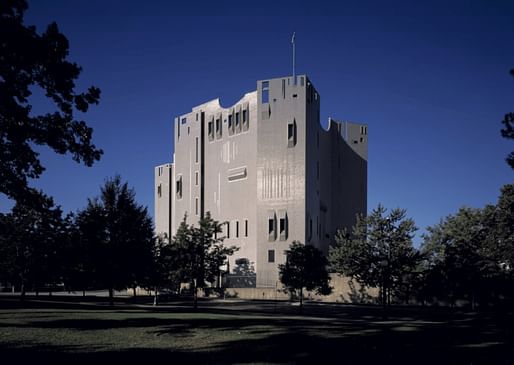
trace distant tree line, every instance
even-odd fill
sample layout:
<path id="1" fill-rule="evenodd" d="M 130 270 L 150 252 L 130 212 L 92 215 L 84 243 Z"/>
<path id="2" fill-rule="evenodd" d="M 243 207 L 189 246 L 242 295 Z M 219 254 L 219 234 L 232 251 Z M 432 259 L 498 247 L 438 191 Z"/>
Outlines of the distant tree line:
<path id="1" fill-rule="evenodd" d="M 196 226 L 187 224 L 186 216 L 179 227 L 175 237 L 154 236 L 153 225 L 146 208 L 136 204 L 134 191 L 117 176 L 107 180 L 101 191 L 100 196 L 89 200 L 87 206 L 75 214 L 63 215 L 60 207 L 55 207 L 51 199 L 46 199 L 44 205 L 38 209 L 17 203 L 9 214 L 0 214 L 0 282 L 9 283 L 19 290 L 23 299 L 27 291 L 35 291 L 37 296 L 41 290 L 52 293 L 58 285 L 64 285 L 65 291 L 84 291 L 94 289 L 107 289 L 112 304 L 115 290 L 133 289 L 135 296 L 137 287 L 155 290 L 179 290 L 181 283 L 189 283 L 196 307 L 198 290 L 210 286 L 219 286 L 219 279 L 228 256 L 235 251 L 237 247 L 225 247 L 221 235 L 221 224 L 211 218 L 209 212 Z"/>
<path id="2" fill-rule="evenodd" d="M 329 254 L 330 267 L 332 271 L 355 279 L 363 285 L 380 288 L 381 301 L 384 306 L 394 303 L 448 304 L 452 306 L 460 302 L 468 304 L 474 309 L 478 305 L 485 307 L 512 303 L 514 299 L 514 183 L 503 186 L 497 205 L 487 205 L 483 209 L 463 207 L 455 214 L 442 219 L 440 223 L 428 228 L 419 250 L 413 247 L 412 239 L 416 228 L 412 219 L 406 217 L 406 210 L 394 209 L 388 214 L 380 204 L 368 217 L 360 216 L 352 232 L 340 231 L 337 235 Z"/>

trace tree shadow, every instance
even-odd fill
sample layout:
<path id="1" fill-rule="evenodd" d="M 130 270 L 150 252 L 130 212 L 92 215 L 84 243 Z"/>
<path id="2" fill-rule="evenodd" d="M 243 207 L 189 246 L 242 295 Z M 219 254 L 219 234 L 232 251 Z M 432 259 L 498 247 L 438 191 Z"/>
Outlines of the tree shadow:
<path id="1" fill-rule="evenodd" d="M 285 303 L 282 312 L 271 312 L 273 303 L 235 302 L 225 308 L 219 301 L 203 313 L 194 312 L 189 308 L 176 308 L 185 315 L 171 318 L 160 318 L 158 312 L 152 317 L 152 310 L 118 310 L 128 315 L 120 319 L 77 319 L 71 318 L 48 320 L 46 311 L 44 320 L 33 320 L 9 326 L 21 329 L 29 327 L 86 331 L 98 330 L 139 328 L 138 333 L 146 338 L 158 337 L 161 341 L 158 348 L 130 348 L 129 343 L 116 350 L 101 346 L 89 349 L 79 345 L 47 346 L 26 344 L 22 347 L 0 341 L 0 350 L 3 355 L 23 361 L 29 359 L 87 361 L 103 360 L 124 361 L 148 361 L 149 356 L 179 363 L 305 363 L 336 361 L 351 363 L 402 363 L 509 364 L 514 358 L 514 322 L 512 314 L 478 313 L 414 307 L 392 307 L 387 320 L 382 320 L 381 308 L 376 306 L 360 306 L 309 304 L 305 308 L 309 316 L 300 316 L 287 311 Z M 182 337 L 190 337 L 192 341 L 190 350 L 172 347 Z M 261 306 L 261 312 L 249 311 L 250 306 Z M 195 342 L 199 335 L 209 339 L 203 342 Z"/>

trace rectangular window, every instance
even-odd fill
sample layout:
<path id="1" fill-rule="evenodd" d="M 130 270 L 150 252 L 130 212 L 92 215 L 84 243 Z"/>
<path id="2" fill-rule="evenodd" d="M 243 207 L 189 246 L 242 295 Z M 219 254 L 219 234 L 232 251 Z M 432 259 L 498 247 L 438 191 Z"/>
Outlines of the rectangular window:
<path id="1" fill-rule="evenodd" d="M 287 136 L 288 140 L 287 144 L 288 148 L 293 147 L 296 145 L 296 123 L 294 119 L 293 122 L 288 123 L 287 128 Z"/>
<path id="2" fill-rule="evenodd" d="M 265 81 L 263 82 L 262 83 L 262 103 L 269 103 L 269 81 Z"/>
<path id="3" fill-rule="evenodd" d="M 158 187 L 157 191 L 159 199 L 161 196 L 162 198 L 162 191 L 161 184 L 159 184 Z"/>
<path id="4" fill-rule="evenodd" d="M 179 176 L 177 180 L 176 181 L 176 195 L 177 199 L 181 199 L 182 197 L 182 176 Z"/>
<path id="5" fill-rule="evenodd" d="M 275 241 L 277 237 L 276 222 L 276 216 L 274 211 L 269 211 L 268 214 L 268 241 Z"/>
<path id="6" fill-rule="evenodd" d="M 285 93 L 286 89 L 285 84 L 285 79 L 282 79 L 282 91 L 283 99 L 285 99 Z"/>
<path id="7" fill-rule="evenodd" d="M 246 103 L 243 108 L 243 120 L 242 125 L 243 123 L 243 131 L 248 131 L 249 127 L 249 103 Z"/>
<path id="8" fill-rule="evenodd" d="M 221 137 L 221 127 L 222 129 L 221 122 L 221 117 L 219 118 L 217 118 L 215 123 L 216 133 L 216 137 L 219 138 Z"/>
<path id="9" fill-rule="evenodd" d="M 238 238 L 239 236 L 239 221 L 236 221 L 236 230 L 235 237 Z"/>
<path id="10" fill-rule="evenodd" d="M 275 250 L 268 250 L 268 262 L 270 263 L 274 263 L 275 261 Z"/>
<path id="11" fill-rule="evenodd" d="M 195 160 L 197 164 L 199 161 L 199 139 L 200 138 L 196 137 L 195 144 Z"/>
<path id="12" fill-rule="evenodd" d="M 229 135 L 232 135 L 234 132 L 234 116 L 232 111 L 228 116 L 228 127 Z"/>
<path id="13" fill-rule="evenodd" d="M 198 202 L 199 202 L 198 198 L 195 198 L 195 214 L 198 215 Z"/>
<path id="14" fill-rule="evenodd" d="M 208 123 L 208 133 L 209 141 L 215 140 L 214 139 L 214 122 L 213 120 Z"/>
<path id="15" fill-rule="evenodd" d="M 198 185 L 199 183 L 199 173 L 197 170 L 195 173 L 195 185 Z"/>
<path id="16" fill-rule="evenodd" d="M 226 237 L 229 238 L 230 238 L 230 223 L 228 220 L 226 223 Z"/>
<path id="17" fill-rule="evenodd" d="M 198 113 L 196 113 L 196 121 L 198 121 Z"/>
<path id="18" fill-rule="evenodd" d="M 187 118 L 182 118 L 182 124 L 186 124 L 187 122 Z"/>
<path id="19" fill-rule="evenodd" d="M 288 236 L 288 219 L 287 214 L 285 210 L 279 210 L 278 214 L 279 216 L 279 238 L 282 242 L 283 241 L 287 240 Z"/>
<path id="20" fill-rule="evenodd" d="M 245 219 L 245 237 L 248 237 L 248 220 Z"/>
<path id="21" fill-rule="evenodd" d="M 241 127 L 240 120 L 240 114 L 241 113 L 237 112 L 235 114 L 235 126 L 236 132 L 239 132 L 240 130 L 240 125 Z"/>

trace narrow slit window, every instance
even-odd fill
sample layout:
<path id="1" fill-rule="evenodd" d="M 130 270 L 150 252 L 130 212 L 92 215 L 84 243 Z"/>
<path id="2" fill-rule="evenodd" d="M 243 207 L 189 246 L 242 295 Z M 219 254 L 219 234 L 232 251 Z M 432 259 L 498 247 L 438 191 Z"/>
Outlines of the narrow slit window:
<path id="1" fill-rule="evenodd" d="M 279 218 L 279 239 L 282 241 L 286 241 L 288 237 L 288 219 L 287 214 L 285 210 L 281 210 L 278 212 Z"/>
<path id="2" fill-rule="evenodd" d="M 226 222 L 226 237 L 229 238 L 230 238 L 230 222 Z"/>
<path id="3" fill-rule="evenodd" d="M 268 262 L 270 263 L 274 263 L 275 261 L 275 250 L 268 250 Z"/>
<path id="4" fill-rule="evenodd" d="M 294 147 L 296 144 L 296 122 L 294 119 L 293 122 L 288 123 L 287 128 L 287 135 L 288 141 L 287 139 L 288 147 Z"/>
<path id="5" fill-rule="evenodd" d="M 236 132 L 240 132 L 241 129 L 240 116 L 241 113 L 240 112 L 236 112 L 235 115 L 235 126 Z"/>
<path id="6" fill-rule="evenodd" d="M 182 176 L 179 176 L 177 180 L 176 181 L 176 193 L 177 199 L 181 199 L 182 197 Z"/>
<path id="7" fill-rule="evenodd" d="M 232 135 L 234 132 L 234 116 L 232 111 L 228 116 L 228 127 L 229 135 Z"/>
<path id="8" fill-rule="evenodd" d="M 263 82 L 262 83 L 262 103 L 269 103 L 269 81 L 265 81 Z"/>
<path id="9" fill-rule="evenodd" d="M 222 134 L 222 128 L 221 117 L 219 118 L 217 118 L 215 122 L 216 134 L 216 136 L 218 139 L 221 138 Z"/>
<path id="10" fill-rule="evenodd" d="M 243 113 L 243 131 L 248 131 L 249 127 L 249 105 L 248 103 L 244 106 Z"/>
<path id="11" fill-rule="evenodd" d="M 239 236 L 239 221 L 236 221 L 236 230 L 235 237 L 238 238 Z"/>
<path id="12" fill-rule="evenodd" d="M 208 133 L 209 141 L 215 140 L 214 139 L 214 122 L 212 119 L 208 124 Z"/>
<path id="13" fill-rule="evenodd" d="M 198 187 L 199 181 L 199 173 L 197 170 L 195 173 L 195 185 L 197 185 Z"/>
<path id="14" fill-rule="evenodd" d="M 245 219 L 245 237 L 248 237 L 248 221 L 249 220 Z"/>
<path id="15" fill-rule="evenodd" d="M 162 188 L 160 183 L 158 186 L 157 192 L 158 194 L 159 199 L 161 196 L 162 198 Z"/>
<path id="16" fill-rule="evenodd" d="M 199 201 L 198 198 L 195 198 L 195 213 L 196 215 L 200 214 L 198 212 L 199 203 L 198 205 Z"/>
<path id="17" fill-rule="evenodd" d="M 276 216 L 274 211 L 270 211 L 268 215 L 268 241 L 275 241 L 277 237 L 276 222 Z"/>
<path id="18" fill-rule="evenodd" d="M 199 139 L 200 138 L 196 137 L 195 142 L 195 162 L 198 163 L 199 161 Z"/>

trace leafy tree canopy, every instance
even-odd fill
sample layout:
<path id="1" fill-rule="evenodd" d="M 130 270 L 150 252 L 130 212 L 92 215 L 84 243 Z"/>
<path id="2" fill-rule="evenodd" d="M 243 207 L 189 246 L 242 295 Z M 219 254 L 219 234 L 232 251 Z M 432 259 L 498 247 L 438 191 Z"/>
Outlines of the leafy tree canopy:
<path id="1" fill-rule="evenodd" d="M 101 91 L 96 87 L 90 87 L 86 92 L 77 92 L 75 83 L 81 71 L 81 67 L 68 60 L 69 46 L 67 38 L 60 32 L 56 23 L 51 23 L 43 33 L 39 34 L 34 26 L 25 26 L 23 16 L 28 7 L 26 0 L 5 0 L 0 3 L 0 192 L 13 199 L 28 205 L 42 204 L 40 194 L 28 186 L 28 179 L 38 178 L 44 170 L 34 146 L 44 144 L 60 154 L 70 153 L 75 161 L 91 166 L 104 153 L 92 143 L 92 130 L 84 121 L 76 118 L 76 112 L 85 113 L 92 104 L 98 104 Z M 35 86 L 39 87 L 47 98 L 55 105 L 56 111 L 40 115 L 34 115 L 29 99 Z"/>
<path id="2" fill-rule="evenodd" d="M 321 251 L 313 246 L 303 244 L 295 240 L 286 252 L 286 263 L 279 265 L 279 272 L 280 280 L 289 292 L 293 293 L 299 290 L 300 298 L 300 307 L 303 303 L 303 288 L 309 291 L 316 290 L 318 294 L 326 295 L 331 293 L 331 288 L 329 284 L 330 279 L 327 271 L 328 261 Z"/>
<path id="3" fill-rule="evenodd" d="M 336 235 L 335 243 L 329 250 L 329 259 L 332 270 L 340 274 L 352 277 L 364 285 L 381 288 L 383 305 L 390 301 L 391 294 L 400 288 L 404 281 L 406 275 L 413 272 L 419 260 L 419 256 L 412 243 L 414 233 L 417 229 L 414 222 L 411 218 L 406 218 L 406 210 L 397 208 L 392 210 L 386 215 L 387 210 L 381 205 L 377 206 L 368 217 L 359 216 L 351 234 L 343 230 Z"/>

